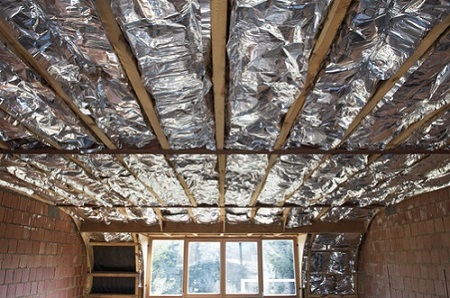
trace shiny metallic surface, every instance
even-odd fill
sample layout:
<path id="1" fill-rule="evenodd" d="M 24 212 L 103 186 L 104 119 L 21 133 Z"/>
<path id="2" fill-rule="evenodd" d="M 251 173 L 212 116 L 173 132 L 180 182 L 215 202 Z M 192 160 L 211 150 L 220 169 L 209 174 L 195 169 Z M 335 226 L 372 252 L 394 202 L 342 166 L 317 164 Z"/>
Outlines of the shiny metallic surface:
<path id="1" fill-rule="evenodd" d="M 133 242 L 133 238 L 131 233 L 90 233 L 90 241 L 107 242 Z"/>
<path id="2" fill-rule="evenodd" d="M 283 155 L 278 158 L 277 162 L 271 170 L 269 174 L 265 185 L 258 199 L 258 202 L 264 204 L 278 204 L 293 193 L 305 182 L 304 179 L 307 174 L 313 169 L 318 166 L 322 156 L 318 155 Z M 303 205 L 308 205 L 304 200 L 296 200 L 294 204 Z"/>
<path id="3" fill-rule="evenodd" d="M 166 209 L 162 208 L 161 210 L 162 212 L 163 218 L 167 220 L 167 221 L 176 222 L 183 222 L 188 223 L 186 222 L 191 222 L 191 219 L 187 208 L 174 208 Z"/>
<path id="4" fill-rule="evenodd" d="M 367 155 L 337 155 L 333 156 L 330 156 L 325 162 L 321 164 L 319 168 L 312 173 L 308 180 L 306 180 L 287 202 L 305 206 L 312 204 L 321 199 L 322 197 L 338 188 L 340 184 L 348 180 L 356 173 L 364 168 L 367 163 Z"/>
<path id="5" fill-rule="evenodd" d="M 45 136 L 50 140 L 65 149 L 85 149 L 97 146 L 96 141 L 82 125 L 78 119 L 72 112 L 54 93 L 54 92 L 43 84 L 39 76 L 15 55 L 7 49 L 3 43 L 0 43 L 0 107 L 6 127 L 16 126 L 15 132 L 19 131 L 18 124 L 19 122 L 23 127 L 20 132 L 20 136 L 29 136 L 25 128 L 31 129 L 38 134 Z M 38 145 L 41 143 L 32 141 L 31 144 L 26 144 L 25 147 L 32 147 L 32 144 Z M 6 136 L 5 140 L 9 140 Z"/>
<path id="6" fill-rule="evenodd" d="M 283 214 L 284 208 L 259 208 L 256 213 L 254 219 L 256 224 L 269 225 L 281 225 L 283 221 Z"/>
<path id="7" fill-rule="evenodd" d="M 204 41 L 207 48 L 209 41 L 208 36 L 201 35 L 203 31 L 207 31 L 209 20 L 207 20 L 208 11 L 204 0 L 201 5 L 195 0 L 191 0 L 171 2 L 162 0 L 148 2 L 143 0 L 132 1 L 118 0 L 112 0 L 111 5 L 137 59 L 142 75 L 142 81 L 155 100 L 157 110 L 162 126 L 172 148 L 177 149 L 206 147 L 211 149 L 215 147 L 213 127 L 213 119 L 208 100 L 211 84 L 206 71 L 204 52 Z"/>
<path id="8" fill-rule="evenodd" d="M 34 2 L 25 0 L 16 1 L 3 0 L 0 14 L 4 19 L 8 20 L 11 27 L 11 31 L 22 45 L 55 79 L 63 88 L 66 93 L 71 96 L 78 107 L 84 114 L 92 116 L 99 127 L 105 131 L 118 147 L 124 145 L 142 147 L 150 143 L 155 138 L 144 120 L 137 102 L 127 83 L 124 73 L 103 29 L 102 25 L 93 6 L 90 1 L 73 1 L 65 0 L 51 1 L 39 0 Z"/>
<path id="9" fill-rule="evenodd" d="M 95 177 L 100 178 L 103 184 L 107 185 L 110 189 L 119 194 L 124 198 L 121 204 L 135 206 L 144 205 L 157 206 L 158 204 L 152 193 L 147 188 L 144 184 L 139 181 L 124 167 L 120 163 L 116 156 L 109 155 L 77 155 L 76 157 L 81 161 L 91 170 Z"/>
<path id="10" fill-rule="evenodd" d="M 225 181 L 226 188 L 225 201 L 226 205 L 233 205 L 243 207 L 247 206 L 250 202 L 253 193 L 263 177 L 268 163 L 267 156 L 259 155 L 229 155 L 227 158 L 226 174 Z"/>
<path id="11" fill-rule="evenodd" d="M 366 117 L 358 128 L 350 137 L 344 146 L 352 148 L 384 148 L 393 139 L 408 127 L 418 121 L 426 115 L 445 106 L 450 104 L 450 93 L 448 86 L 450 83 L 450 55 L 448 55 L 448 49 L 450 46 L 450 34 L 446 34 L 440 40 L 436 46 L 418 66 L 416 70 L 411 74 L 407 74 L 393 89 L 396 91 L 388 93 L 373 111 Z M 445 128 L 441 135 L 422 135 L 423 138 L 412 142 L 410 141 L 403 145 L 404 147 L 415 148 L 435 149 L 442 146 L 448 139 L 448 131 L 445 137 Z M 443 120 L 448 118 L 443 118 L 440 127 L 447 124 Z"/>
<path id="12" fill-rule="evenodd" d="M 170 157 L 170 159 L 175 165 L 176 172 L 181 175 L 187 183 L 192 194 L 196 200 L 197 204 L 219 205 L 218 174 L 216 170 L 217 164 L 217 157 L 214 155 L 175 155 Z"/>
<path id="13" fill-rule="evenodd" d="M 226 208 L 226 221 L 233 224 L 249 222 L 251 217 L 251 208 Z"/>
<path id="14" fill-rule="evenodd" d="M 317 217 L 322 209 L 320 208 L 292 208 L 289 214 L 287 219 L 286 226 L 288 228 L 294 228 L 302 226 L 312 225 L 312 221 Z"/>
<path id="15" fill-rule="evenodd" d="M 330 294 L 354 294 L 356 289 L 354 280 L 355 272 L 355 264 L 357 252 L 362 239 L 362 235 L 357 233 L 329 234 L 317 234 L 313 239 L 311 249 L 311 258 L 304 260 L 304 266 L 309 264 L 310 284 L 310 293 L 323 295 Z"/>
<path id="16" fill-rule="evenodd" d="M 380 210 L 375 208 L 371 209 L 367 209 L 355 207 L 340 207 L 338 208 L 331 208 L 325 215 L 320 218 L 321 221 L 332 222 L 337 222 L 342 220 L 349 221 L 367 221 L 371 220 L 376 213 Z"/>
<path id="17" fill-rule="evenodd" d="M 219 221 L 220 217 L 220 209 L 218 208 L 202 208 L 198 209 L 193 209 L 193 213 L 194 217 L 196 223 L 203 224 L 209 224 L 216 223 Z"/>
<path id="18" fill-rule="evenodd" d="M 146 185 L 151 187 L 160 197 L 166 205 L 178 205 L 189 206 L 190 202 L 185 193 L 173 170 L 168 163 L 164 156 L 160 155 L 127 155 L 124 159 L 129 168 L 136 173 L 138 178 Z"/>
<path id="19" fill-rule="evenodd" d="M 363 0 L 354 4 L 347 15 L 346 24 L 339 33 L 339 37 L 332 49 L 329 57 L 330 61 L 326 66 L 314 89 L 307 98 L 303 111 L 294 128 L 288 141 L 289 147 L 299 147 L 303 145 L 317 146 L 325 149 L 332 148 L 339 144 L 349 126 L 368 101 L 380 82 L 393 76 L 405 60 L 409 57 L 425 35 L 443 16 L 450 14 L 450 6 L 448 1 L 442 1 L 437 4 L 422 0 L 408 1 L 381 1 Z"/>
<path id="20" fill-rule="evenodd" d="M 308 66 L 308 61 L 319 26 L 323 22 L 328 5 L 330 1 L 301 0 L 291 1 L 282 0 L 270 1 L 266 0 L 258 1 L 234 0 L 230 20 L 230 35 L 227 47 L 230 69 L 229 100 L 230 128 L 226 144 L 226 148 L 245 149 L 272 149 L 279 132 L 282 119 L 298 94 L 304 83 Z"/>

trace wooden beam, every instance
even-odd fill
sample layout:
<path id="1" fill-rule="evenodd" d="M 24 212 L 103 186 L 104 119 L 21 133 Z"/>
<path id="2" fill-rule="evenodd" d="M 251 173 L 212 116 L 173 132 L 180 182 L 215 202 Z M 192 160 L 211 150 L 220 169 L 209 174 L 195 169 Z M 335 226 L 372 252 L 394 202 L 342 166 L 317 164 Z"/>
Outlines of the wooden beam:
<path id="1" fill-rule="evenodd" d="M 0 149 L 10 150 L 10 149 L 9 145 L 5 142 L 1 140 L 0 141 Z"/>
<path id="2" fill-rule="evenodd" d="M 338 147 L 344 144 L 347 139 L 362 121 L 376 106 L 383 98 L 419 59 L 431 48 L 432 48 L 441 36 L 450 27 L 450 14 L 440 23 L 430 30 L 412 55 L 406 60 L 395 74 L 389 79 L 381 84 L 374 94 L 362 110 L 352 122 L 345 133 L 343 138 L 337 146 Z M 387 145 L 388 150 L 397 146 L 405 140 L 416 130 L 445 112 L 450 108 L 450 103 L 427 115 L 419 121 L 411 125 Z M 368 166 L 375 160 L 383 154 L 381 153 L 371 155 L 368 160 Z M 332 155 L 326 155 L 315 169 L 309 173 L 309 178 L 315 171 L 324 162 Z M 346 182 L 360 172 L 360 170 L 347 178 L 341 185 Z M 285 203 L 299 188 L 296 189 L 296 190 L 287 196 L 284 200 Z M 311 204 L 316 204 L 323 196 L 311 201 Z"/>
<path id="3" fill-rule="evenodd" d="M 352 122 L 344 135 L 342 140 L 337 147 L 340 147 L 359 125 L 362 121 L 377 105 L 384 97 L 407 72 L 430 48 L 434 46 L 439 37 L 449 28 L 450 22 L 450 14 L 443 21 L 432 28 L 422 40 L 415 51 L 402 65 L 395 74 L 381 84 L 367 103 L 362 110 Z"/>
<path id="4" fill-rule="evenodd" d="M 303 146 L 305 147 L 279 149 L 271 151 L 267 150 L 259 150 L 255 151 L 251 150 L 229 149 L 217 150 L 210 150 L 202 148 L 168 150 L 164 150 L 156 148 L 131 148 L 109 149 L 102 149 L 95 151 L 88 151 L 81 149 L 70 150 L 53 148 L 51 147 L 24 149 L 19 148 L 15 149 L 5 148 L 0 148 L 0 154 L 17 154 L 38 155 L 42 154 L 53 155 L 61 155 L 65 154 L 78 155 L 169 155 L 181 155 L 185 154 L 192 155 L 222 155 L 226 156 L 239 154 L 242 155 L 359 155 L 382 154 L 398 155 L 411 154 L 450 154 L 450 149 L 436 149 L 406 148 L 399 148 L 395 147 L 383 149 L 359 149 L 351 150 L 343 148 L 323 149 Z"/>
<path id="5" fill-rule="evenodd" d="M 96 0 L 97 11 L 102 22 L 110 42 L 114 49 L 125 72 L 129 79 L 130 84 L 131 84 L 149 122 L 160 144 L 163 149 L 169 149 L 170 146 L 163 130 L 161 126 L 155 110 L 153 100 L 147 91 L 142 81 L 140 72 L 137 65 L 136 60 L 116 20 L 108 0 Z"/>
<path id="6" fill-rule="evenodd" d="M 315 44 L 310 58 L 308 64 L 307 74 L 304 85 L 298 97 L 294 103 L 289 109 L 285 117 L 280 133 L 274 146 L 275 149 L 282 148 L 295 122 L 302 110 L 307 96 L 314 86 L 320 71 L 339 28 L 351 4 L 352 0 L 335 0 L 332 4 L 327 16 L 320 34 Z"/>
<path id="7" fill-rule="evenodd" d="M 352 1 L 353 0 L 334 0 L 331 6 L 320 34 L 314 46 L 308 65 L 307 75 L 302 89 L 298 97 L 294 103 L 289 109 L 284 119 L 280 133 L 274 145 L 274 149 L 278 149 L 282 148 L 296 120 L 303 109 L 307 97 L 313 88 L 319 74 L 321 68 L 326 58 L 332 43 Z M 275 163 L 278 156 L 272 155 L 270 157 L 268 166 L 264 177 L 253 194 L 250 202 L 250 206 L 255 204 L 264 186 L 271 169 Z"/>
<path id="8" fill-rule="evenodd" d="M 250 223 L 230 224 L 226 223 L 204 224 L 165 222 L 163 231 L 161 231 L 159 225 L 150 226 L 146 226 L 136 223 L 112 223 L 108 225 L 103 223 L 85 221 L 81 223 L 81 232 L 119 232 L 142 233 L 154 234 L 158 235 L 167 234 L 181 235 L 190 234 L 287 234 L 310 233 L 364 233 L 366 226 L 366 221 L 350 221 L 352 222 L 341 221 L 336 223 L 320 222 L 315 222 L 311 225 L 294 228 L 287 228 L 283 231 L 283 225 L 274 226 L 272 225 L 259 225 Z"/>
<path id="9" fill-rule="evenodd" d="M 228 1 L 218 0 L 211 0 L 211 32 L 212 54 L 212 79 L 214 95 L 215 128 L 216 136 L 216 145 L 218 149 L 224 149 L 225 129 L 225 115 L 226 107 L 225 103 L 226 91 L 226 79 L 227 75 L 226 68 L 226 51 L 227 33 L 228 11 Z"/>
<path id="10" fill-rule="evenodd" d="M 40 75 L 48 84 L 53 90 L 78 117 L 85 126 L 89 130 L 103 142 L 109 149 L 117 149 L 117 148 L 105 133 L 99 128 L 91 117 L 82 113 L 69 95 L 67 95 L 59 83 L 55 79 L 19 42 L 11 33 L 11 28 L 4 22 L 6 21 L 0 19 L 0 38 L 4 40 L 9 48 L 20 58 Z"/>

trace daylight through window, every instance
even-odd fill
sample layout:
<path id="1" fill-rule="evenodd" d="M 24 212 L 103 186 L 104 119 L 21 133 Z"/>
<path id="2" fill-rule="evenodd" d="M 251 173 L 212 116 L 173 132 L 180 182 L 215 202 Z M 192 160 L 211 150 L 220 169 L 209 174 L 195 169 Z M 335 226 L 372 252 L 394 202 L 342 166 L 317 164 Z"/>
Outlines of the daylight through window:
<path id="1" fill-rule="evenodd" d="M 294 239 L 272 239 L 260 238 L 238 239 L 157 239 L 150 241 L 149 276 L 149 296 L 154 297 L 192 297 L 196 296 L 213 297 L 238 297 L 244 293 L 246 297 L 277 296 L 295 297 L 297 293 L 298 276 L 296 243 Z"/>

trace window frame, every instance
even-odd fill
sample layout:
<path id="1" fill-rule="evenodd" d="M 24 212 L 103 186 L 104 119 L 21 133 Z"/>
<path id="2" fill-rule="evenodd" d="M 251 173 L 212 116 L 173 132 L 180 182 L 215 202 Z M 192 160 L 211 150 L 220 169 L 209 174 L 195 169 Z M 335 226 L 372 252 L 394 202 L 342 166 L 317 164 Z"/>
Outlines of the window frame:
<path id="1" fill-rule="evenodd" d="M 152 298 L 178 298 L 182 297 L 195 298 L 235 298 L 244 296 L 249 298 L 256 297 L 299 297 L 301 294 L 301 286 L 300 282 L 301 278 L 299 252 L 298 237 L 292 236 L 282 236 L 278 237 L 266 236 L 252 236 L 244 237 L 240 235 L 235 237 L 223 237 L 218 236 L 204 237 L 175 236 L 171 237 L 148 237 L 148 250 L 147 265 L 145 283 L 145 297 Z M 180 295 L 151 295 L 150 288 L 152 269 L 153 240 L 184 240 L 183 245 L 183 257 L 182 292 Z M 262 240 L 289 240 L 293 241 L 293 254 L 295 281 L 296 294 L 270 294 L 264 293 L 263 266 Z M 255 294 L 226 294 L 226 242 L 256 242 L 257 247 L 258 273 L 258 284 L 259 292 Z M 200 294 L 188 293 L 188 280 L 189 242 L 220 242 L 220 294 Z"/>

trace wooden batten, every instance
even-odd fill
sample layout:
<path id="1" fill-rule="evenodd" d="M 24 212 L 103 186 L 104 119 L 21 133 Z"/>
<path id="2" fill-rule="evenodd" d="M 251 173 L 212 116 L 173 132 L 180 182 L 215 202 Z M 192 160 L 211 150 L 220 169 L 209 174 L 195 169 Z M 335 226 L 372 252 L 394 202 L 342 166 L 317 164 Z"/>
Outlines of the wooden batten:
<path id="1" fill-rule="evenodd" d="M 366 226 L 366 221 L 355 221 L 347 222 L 343 221 L 335 223 L 321 222 L 315 222 L 311 225 L 294 228 L 287 228 L 283 230 L 283 226 L 279 225 L 275 226 L 271 225 L 259 225 L 251 223 L 228 224 L 228 223 L 205 224 L 166 222 L 164 224 L 164 230 L 161 231 L 159 225 L 150 226 L 146 226 L 136 223 L 112 223 L 108 225 L 103 223 L 85 221 L 81 223 L 81 232 L 115 232 L 146 233 L 150 235 L 160 235 L 169 234 L 178 235 L 201 234 L 208 234 L 212 235 L 219 234 L 266 234 L 293 235 L 301 233 L 364 233 Z"/>

